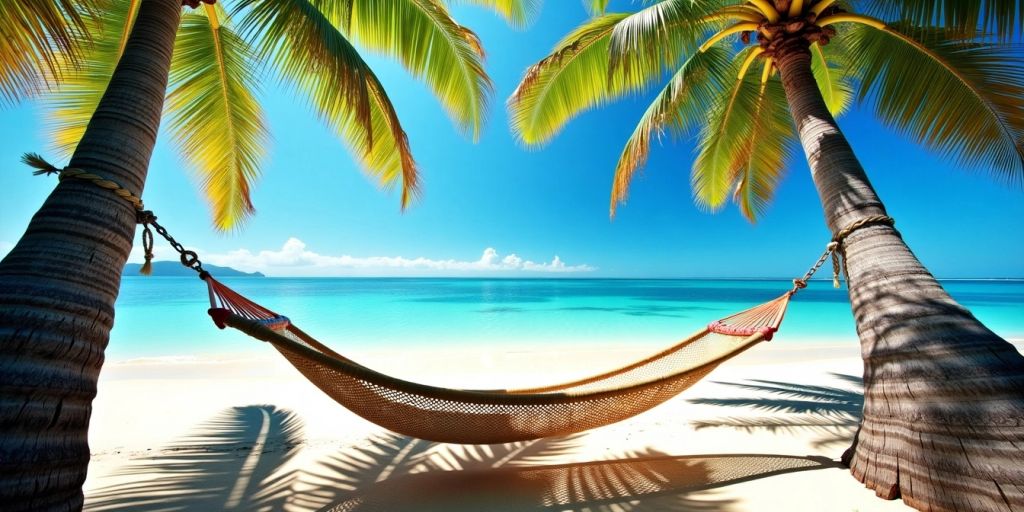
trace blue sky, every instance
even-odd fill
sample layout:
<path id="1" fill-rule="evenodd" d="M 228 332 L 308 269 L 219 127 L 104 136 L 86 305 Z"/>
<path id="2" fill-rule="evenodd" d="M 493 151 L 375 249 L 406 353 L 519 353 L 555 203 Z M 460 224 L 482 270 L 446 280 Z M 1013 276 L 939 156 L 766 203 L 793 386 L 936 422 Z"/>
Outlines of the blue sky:
<path id="1" fill-rule="evenodd" d="M 478 32 L 488 53 L 487 70 L 496 84 L 487 125 L 478 144 L 460 135 L 429 91 L 395 63 L 367 56 L 396 105 L 423 174 L 423 198 L 402 214 L 396 191 L 383 191 L 363 176 L 342 143 L 321 126 L 303 104 L 268 80 L 264 87 L 264 105 L 274 140 L 253 197 L 258 213 L 242 230 L 225 235 L 212 230 L 208 209 L 164 135 L 160 137 L 143 199 L 178 240 L 201 251 L 206 262 L 231 264 L 277 275 L 464 275 L 610 277 L 786 277 L 799 276 L 820 253 L 829 237 L 803 155 L 798 151 L 767 215 L 758 224 L 749 224 L 733 206 L 713 215 L 694 207 L 687 179 L 693 155 L 693 141 L 665 139 L 633 186 L 630 200 L 611 221 L 607 213 L 613 167 L 649 97 L 630 98 L 580 116 L 544 149 L 524 149 L 510 133 L 504 103 L 528 65 L 545 56 L 558 39 L 587 17 L 580 2 L 551 0 L 530 29 L 516 31 L 488 12 L 471 7 L 455 8 L 456 19 Z M 1002 185 L 982 172 L 960 170 L 881 126 L 868 111 L 856 111 L 839 120 L 906 240 L 926 265 L 939 277 L 1024 277 L 1024 240 L 1017 225 L 1024 214 L 1023 190 Z M 49 153 L 39 106 L 29 103 L 0 113 L 0 255 L 16 241 L 56 180 L 36 177 L 17 161 L 25 151 Z"/>

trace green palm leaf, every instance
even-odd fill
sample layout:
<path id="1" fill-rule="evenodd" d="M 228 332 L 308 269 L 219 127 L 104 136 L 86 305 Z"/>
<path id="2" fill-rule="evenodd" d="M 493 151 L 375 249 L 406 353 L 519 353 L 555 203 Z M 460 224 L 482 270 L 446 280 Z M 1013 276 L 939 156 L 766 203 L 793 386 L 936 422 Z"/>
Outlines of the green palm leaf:
<path id="1" fill-rule="evenodd" d="M 728 72 L 734 69 L 730 64 L 728 52 L 718 47 L 694 55 L 683 64 L 646 110 L 625 146 L 615 170 L 610 209 L 611 215 L 615 215 L 618 204 L 625 202 L 630 184 L 636 171 L 646 163 L 652 137 L 660 135 L 669 127 L 680 133 L 690 132 L 706 121 L 706 115 L 716 100 L 716 94 L 731 76 Z"/>
<path id="2" fill-rule="evenodd" d="M 227 26 L 221 24 L 216 9 L 207 5 L 206 15 L 184 14 L 177 38 L 170 78 L 170 91 L 166 108 L 170 118 L 169 128 L 182 156 L 200 177 L 203 189 L 212 206 L 215 226 L 223 231 L 234 228 L 255 211 L 250 199 L 251 184 L 259 175 L 258 168 L 269 139 L 261 107 L 254 96 L 260 82 L 254 52 L 243 39 Z"/>
<path id="3" fill-rule="evenodd" d="M 724 27 L 725 19 L 712 16 L 723 2 L 704 0 L 662 0 L 629 16 L 615 26 L 609 48 L 611 70 L 616 71 L 621 66 L 628 71 L 639 68 L 643 74 L 657 74 L 665 67 L 674 68 L 683 56 L 693 54 L 704 37 Z"/>
<path id="4" fill-rule="evenodd" d="M 396 58 L 415 76 L 424 80 L 457 126 L 476 139 L 479 135 L 486 116 L 488 97 L 492 90 L 492 85 L 483 67 L 483 50 L 477 37 L 471 30 L 458 24 L 439 0 L 318 0 L 331 20 L 353 42 L 377 52 Z"/>
<path id="5" fill-rule="evenodd" d="M 832 115 L 837 117 L 845 113 L 852 104 L 854 87 L 852 73 L 857 70 L 856 64 L 850 61 L 845 46 L 845 40 L 840 38 L 825 46 L 815 43 L 810 46 L 812 72 L 817 82 L 827 106 Z"/>
<path id="6" fill-rule="evenodd" d="M 786 102 L 785 92 L 779 80 L 769 80 L 764 89 L 757 97 L 754 114 L 750 121 L 751 126 L 750 135 L 740 147 L 734 163 L 738 171 L 736 187 L 733 194 L 733 199 L 742 213 L 749 221 L 754 222 L 766 212 L 779 182 L 783 177 L 786 162 L 790 157 L 797 139 Z"/>
<path id="7" fill-rule="evenodd" d="M 590 13 L 595 16 L 599 15 L 603 15 L 606 11 L 609 0 L 584 0 L 584 3 Z"/>
<path id="8" fill-rule="evenodd" d="M 663 61 L 640 58 L 625 60 L 615 69 L 611 69 L 609 48 L 613 32 L 618 24 L 632 17 L 626 14 L 606 14 L 587 21 L 558 43 L 551 54 L 529 68 L 508 102 L 513 131 L 528 145 L 541 144 L 556 135 L 567 122 L 581 112 L 620 97 L 629 92 L 641 90 L 665 72 Z"/>
<path id="9" fill-rule="evenodd" d="M 587 21 L 557 44 L 551 54 L 529 68 L 518 86 L 509 99 L 510 121 L 514 132 L 527 144 L 541 144 L 556 135 L 564 125 L 579 112 L 604 103 L 630 90 L 629 84 L 609 79 L 608 47 L 612 32 L 616 24 L 626 18 L 628 14 L 608 14 Z"/>
<path id="10" fill-rule="evenodd" d="M 564 125 L 579 113 L 630 93 L 642 90 L 671 69 L 676 69 L 681 56 L 696 49 L 696 40 L 717 23 L 703 18 L 713 11 L 711 1 L 664 0 L 632 14 L 610 13 L 587 20 L 556 45 L 552 53 L 530 68 L 509 100 L 513 130 L 527 145 L 541 144 L 556 135 Z"/>
<path id="11" fill-rule="evenodd" d="M 962 165 L 984 168 L 1009 181 L 1020 182 L 1024 176 L 1024 68 L 1019 53 L 1009 47 L 983 42 L 970 42 L 954 39 L 946 30 L 898 26 L 881 31 L 853 25 L 846 34 L 852 57 L 861 67 L 860 99 L 874 104 L 877 115 L 889 126 Z M 917 33 L 918 39 L 909 38 L 906 33 Z"/>
<path id="12" fill-rule="evenodd" d="M 417 191 L 418 175 L 405 132 L 387 95 L 377 78 L 348 40 L 340 33 L 325 15 L 307 0 L 280 0 L 269 2 L 242 0 L 236 12 L 245 11 L 240 27 L 243 34 L 251 37 L 262 61 L 270 63 L 284 79 L 307 97 L 311 105 L 325 123 L 337 132 L 355 154 L 359 156 L 364 170 L 377 178 L 386 187 L 402 181 L 402 206 L 406 206 Z"/>
<path id="13" fill-rule="evenodd" d="M 141 0 L 111 2 L 103 11 L 102 15 L 89 19 L 89 30 L 93 35 L 92 42 L 72 70 L 65 73 L 55 93 L 45 97 L 43 102 L 46 113 L 46 127 L 54 150 L 64 158 L 70 157 L 82 136 L 88 123 L 96 109 L 127 42 Z"/>
<path id="14" fill-rule="evenodd" d="M 473 4 L 489 8 L 495 11 L 505 19 L 510 24 L 516 27 L 522 28 L 530 24 L 540 11 L 543 0 L 447 0 L 448 5 L 457 4 Z"/>
<path id="15" fill-rule="evenodd" d="M 912 26 L 923 27 L 942 27 L 961 38 L 972 38 L 993 33 L 1004 39 L 1021 34 L 1024 17 L 1024 5 L 1018 0 L 861 0 L 854 3 L 860 12 L 888 20 L 903 20 Z"/>
<path id="16" fill-rule="evenodd" d="M 94 33 L 96 12 L 103 0 L 18 0 L 0 2 L 0 96 L 4 103 L 13 104 L 21 99 L 33 96 L 59 83 L 66 73 L 75 68 L 79 63 L 83 49 L 87 47 Z"/>
<path id="17" fill-rule="evenodd" d="M 735 79 L 726 87 L 721 89 L 699 137 L 698 152 L 691 174 L 691 183 L 696 204 L 712 211 L 720 209 L 732 193 L 745 216 L 752 219 L 763 210 L 771 196 L 770 188 L 778 179 L 788 152 L 786 140 L 792 136 L 793 130 L 784 101 L 785 97 L 777 80 L 770 80 L 762 90 L 759 74 L 748 71 L 742 79 Z M 752 49 L 747 49 L 739 54 L 734 62 L 733 77 L 739 72 L 741 63 Z"/>

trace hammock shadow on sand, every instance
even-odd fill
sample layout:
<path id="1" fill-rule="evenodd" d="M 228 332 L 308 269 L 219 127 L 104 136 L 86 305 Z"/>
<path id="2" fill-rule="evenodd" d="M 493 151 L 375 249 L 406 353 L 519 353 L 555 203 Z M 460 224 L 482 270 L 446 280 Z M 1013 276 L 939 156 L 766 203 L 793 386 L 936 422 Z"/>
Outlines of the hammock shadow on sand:
<path id="1" fill-rule="evenodd" d="M 690 403 L 728 407 L 745 407 L 761 412 L 772 413 L 772 416 L 733 416 L 709 420 L 700 420 L 691 422 L 696 429 L 726 427 L 748 431 L 765 430 L 771 432 L 794 432 L 804 435 L 812 434 L 819 436 L 812 441 L 814 448 L 830 448 L 843 447 L 851 442 L 859 424 L 864 403 L 863 392 L 863 380 L 856 376 L 832 373 L 833 377 L 846 385 L 842 387 L 810 385 L 764 380 L 751 380 L 743 382 L 715 382 L 716 384 L 734 387 L 752 393 L 752 396 L 729 398 L 708 398 L 690 399 Z"/>
<path id="2" fill-rule="evenodd" d="M 136 460 L 113 476 L 130 480 L 123 485 L 110 485 L 88 493 L 86 511 L 208 510 L 293 510 L 386 511 L 531 510 L 617 510 L 639 512 L 646 510 L 729 510 L 733 501 L 716 497 L 707 491 L 727 485 L 792 472 L 839 467 L 826 458 L 773 455 L 710 455 L 675 457 L 651 450 L 628 453 L 619 459 L 568 464 L 550 464 L 576 449 L 583 435 L 495 445 L 450 445 L 419 440 L 388 433 L 379 434 L 296 471 L 285 467 L 304 442 L 301 423 L 293 413 L 269 405 L 231 408 L 156 456 Z"/>
<path id="3" fill-rule="evenodd" d="M 709 490 L 728 485 L 786 473 L 841 467 L 836 463 L 824 458 L 769 455 L 716 455 L 675 457 L 652 451 L 633 453 L 622 459 L 568 464 L 536 464 L 563 450 L 564 444 L 574 444 L 572 438 L 511 443 L 517 446 L 507 455 L 489 452 L 498 446 L 455 446 L 390 435 L 378 436 L 367 449 L 348 450 L 304 477 L 316 487 L 311 492 L 296 496 L 296 505 L 328 511 L 486 511 L 609 510 L 637 512 L 658 510 L 723 511 L 732 509 L 733 500 L 717 498 Z M 381 470 L 387 473 L 387 479 L 378 479 Z"/>
<path id="4" fill-rule="evenodd" d="M 727 511 L 733 507 L 733 500 L 716 497 L 712 489 L 766 477 L 801 471 L 840 467 L 837 463 L 822 457 L 794 457 L 777 455 L 741 454 L 686 456 L 670 456 L 646 449 L 621 459 L 552 465 L 532 465 L 479 469 L 445 470 L 421 465 L 416 471 L 360 485 L 348 469 L 349 452 L 338 456 L 333 476 L 318 475 L 323 484 L 305 505 L 320 505 L 327 492 L 337 495 L 319 510 L 335 512 L 427 512 L 478 511 L 511 512 L 564 510 L 609 511 Z M 407 438 L 395 438 L 401 443 L 416 442 Z"/>

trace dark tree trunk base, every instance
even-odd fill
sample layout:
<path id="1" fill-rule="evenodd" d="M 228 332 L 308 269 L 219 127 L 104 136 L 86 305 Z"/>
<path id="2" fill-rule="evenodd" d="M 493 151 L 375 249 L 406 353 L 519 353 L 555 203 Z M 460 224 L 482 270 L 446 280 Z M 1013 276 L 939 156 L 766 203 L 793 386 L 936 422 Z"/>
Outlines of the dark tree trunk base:
<path id="1" fill-rule="evenodd" d="M 903 422 L 892 419 L 887 422 L 865 420 L 854 446 L 844 456 L 849 455 L 851 474 L 883 499 L 901 499 L 908 505 L 921 510 L 936 511 L 993 511 L 1008 512 L 1024 510 L 1024 427 L 941 426 L 945 433 L 925 431 L 912 422 Z"/>
<path id="2" fill-rule="evenodd" d="M 1024 511 L 1024 357 L 1011 345 L 980 323 L 969 311 L 955 302 L 908 248 L 900 235 L 891 226 L 875 225 L 853 231 L 842 243 L 850 295 L 864 362 L 865 397 L 862 423 L 852 446 L 842 458 L 854 476 L 883 499 L 902 498 L 906 504 L 925 511 Z M 823 100 L 812 72 L 806 42 L 796 41 L 776 55 L 788 101 L 831 232 L 836 233 L 862 219 L 886 213 L 882 203 Z"/>

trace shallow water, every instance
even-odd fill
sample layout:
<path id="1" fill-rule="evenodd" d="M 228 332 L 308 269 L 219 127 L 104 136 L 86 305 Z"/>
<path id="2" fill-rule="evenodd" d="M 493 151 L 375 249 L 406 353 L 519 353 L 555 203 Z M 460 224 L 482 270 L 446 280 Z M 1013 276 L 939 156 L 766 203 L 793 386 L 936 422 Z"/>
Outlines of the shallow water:
<path id="1" fill-rule="evenodd" d="M 551 343 L 576 344 L 636 343 L 660 345 L 682 337 L 712 321 L 774 297 L 788 289 L 788 281 L 779 280 L 505 279 L 233 278 L 223 282 L 262 305 L 286 315 L 306 331 L 338 348 L 353 343 L 361 348 L 384 347 L 476 346 L 482 344 L 508 350 Z M 148 277 L 125 277 L 116 310 L 117 318 L 107 355 L 113 361 L 153 356 L 238 355 L 265 353 L 264 345 L 230 330 L 219 332 L 205 313 L 209 306 L 205 284 L 196 278 Z M 833 289 L 828 281 L 814 282 L 794 298 L 776 342 L 787 343 L 854 341 L 856 337 L 845 289 Z M 1024 281 L 944 281 L 945 288 L 989 327 L 1006 338 L 1024 339 Z"/>

